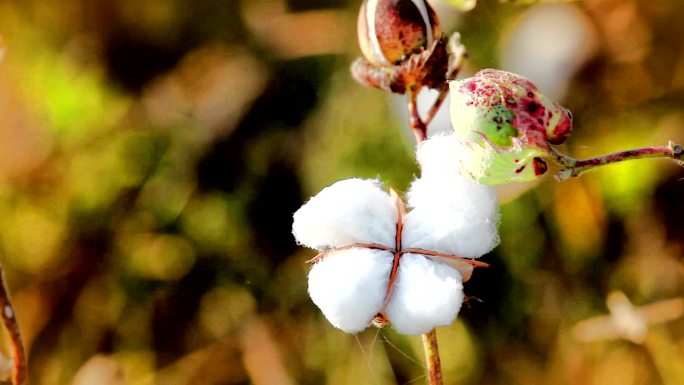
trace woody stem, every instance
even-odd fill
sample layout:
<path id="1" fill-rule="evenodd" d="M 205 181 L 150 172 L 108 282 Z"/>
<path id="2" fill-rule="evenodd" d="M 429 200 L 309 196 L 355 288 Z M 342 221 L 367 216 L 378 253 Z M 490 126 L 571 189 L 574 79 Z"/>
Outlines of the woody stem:
<path id="1" fill-rule="evenodd" d="M 571 157 L 551 149 L 551 154 L 555 162 L 565 167 L 554 176 L 558 180 L 565 180 L 571 177 L 577 177 L 584 173 L 596 167 L 623 161 L 629 160 L 649 158 L 658 158 L 663 157 L 672 159 L 684 166 L 684 149 L 682 145 L 671 142 L 667 146 L 653 147 L 648 147 L 618 152 L 593 158 L 580 160 Z"/>
<path id="2" fill-rule="evenodd" d="M 420 116 L 417 105 L 417 96 L 419 89 L 415 88 L 411 88 L 407 91 L 408 103 L 409 121 L 409 125 L 413 132 L 416 138 L 417 143 L 424 141 L 427 137 L 427 127 L 425 123 Z"/>
<path id="3" fill-rule="evenodd" d="M 443 383 L 440 358 L 436 332 L 433 328 L 432 330 L 422 335 L 422 339 L 425 357 L 427 362 L 429 383 L 431 385 L 442 385 Z"/>
<path id="4" fill-rule="evenodd" d="M 19 327 L 9 293 L 5 283 L 4 272 L 0 264 L 0 311 L 3 323 L 8 333 L 10 341 L 11 349 L 13 356 L 13 368 L 12 381 L 13 385 L 23 385 L 28 384 L 28 373 L 25 352 Z"/>

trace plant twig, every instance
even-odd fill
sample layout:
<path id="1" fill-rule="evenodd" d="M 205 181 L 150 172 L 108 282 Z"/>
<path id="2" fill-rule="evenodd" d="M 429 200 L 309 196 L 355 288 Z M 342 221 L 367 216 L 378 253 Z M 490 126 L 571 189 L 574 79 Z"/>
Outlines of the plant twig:
<path id="1" fill-rule="evenodd" d="M 684 166 L 684 149 L 682 145 L 671 142 L 667 146 L 653 147 L 648 147 L 618 152 L 589 159 L 579 160 L 563 154 L 551 148 L 551 154 L 555 162 L 566 168 L 556 173 L 555 178 L 560 181 L 579 176 L 585 172 L 597 167 L 618 162 L 629 160 L 651 158 L 669 158 L 674 160 Z"/>
<path id="2" fill-rule="evenodd" d="M 28 373 L 26 361 L 26 357 L 21 335 L 19 326 L 16 318 L 14 309 L 11 303 L 10 295 L 5 283 L 4 271 L 0 264 L 0 312 L 4 325 L 8 332 L 13 356 L 13 368 L 12 383 L 15 385 L 24 385 L 28 384 Z"/>
<path id="3" fill-rule="evenodd" d="M 432 330 L 422 335 L 422 340 L 427 364 L 429 383 L 431 385 L 443 385 L 442 372 L 436 333 L 435 329 Z"/>
<path id="4" fill-rule="evenodd" d="M 409 89 L 407 92 L 408 101 L 409 121 L 409 125 L 413 132 L 416 138 L 417 144 L 427 139 L 427 127 L 425 123 L 420 116 L 417 105 L 417 99 L 418 89 Z"/>

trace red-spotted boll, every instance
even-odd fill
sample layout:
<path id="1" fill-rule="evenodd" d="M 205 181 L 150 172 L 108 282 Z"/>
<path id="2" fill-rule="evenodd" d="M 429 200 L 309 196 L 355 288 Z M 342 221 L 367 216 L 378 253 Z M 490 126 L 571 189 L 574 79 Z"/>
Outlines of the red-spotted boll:
<path id="1" fill-rule="evenodd" d="M 485 69 L 477 73 L 472 77 L 450 83 L 451 106 L 450 113 L 456 136 L 462 141 L 468 144 L 469 157 L 463 157 L 465 170 L 478 181 L 491 184 L 531 180 L 544 174 L 548 167 L 542 158 L 550 155 L 550 145 L 561 144 L 566 140 L 572 127 L 572 116 L 568 110 L 543 95 L 532 82 L 519 75 L 495 69 Z"/>
<path id="2" fill-rule="evenodd" d="M 358 19 L 358 39 L 363 56 L 355 61 L 351 67 L 352 75 L 359 83 L 393 93 L 403 94 L 409 91 L 416 91 L 424 86 L 429 88 L 440 89 L 444 87 L 447 76 L 453 76 L 459 68 L 450 69 L 450 61 L 454 63 L 454 67 L 459 67 L 461 59 L 451 59 L 447 49 L 450 40 L 442 33 L 437 16 L 427 1 L 423 0 L 365 0 L 362 4 Z M 456 33 L 451 39 L 459 48 L 455 54 L 460 57 L 465 54 L 458 42 L 459 37 Z"/>
<path id="3" fill-rule="evenodd" d="M 412 54 L 421 52 L 436 40 L 441 34 L 437 17 L 430 4 L 423 0 L 364 0 L 360 10 L 358 20 L 358 37 L 361 50 L 366 59 L 375 65 L 386 66 L 399 63 Z"/>

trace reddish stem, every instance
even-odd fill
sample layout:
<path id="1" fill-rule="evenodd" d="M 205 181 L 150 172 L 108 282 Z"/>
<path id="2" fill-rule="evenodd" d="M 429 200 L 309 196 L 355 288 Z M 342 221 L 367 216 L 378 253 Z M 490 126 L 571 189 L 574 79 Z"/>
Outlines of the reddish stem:
<path id="1" fill-rule="evenodd" d="M 669 158 L 684 164 L 684 149 L 681 145 L 670 142 L 668 146 L 652 147 L 648 147 L 618 152 L 593 158 L 581 160 L 575 159 L 551 149 L 551 154 L 556 162 L 566 168 L 555 175 L 558 180 L 563 180 L 572 177 L 578 177 L 583 173 L 593 168 L 622 161 L 639 159 L 664 157 Z"/>
<path id="2" fill-rule="evenodd" d="M 5 283 L 4 272 L 0 264 L 0 312 L 5 327 L 8 332 L 13 358 L 13 368 L 12 383 L 15 385 L 26 385 L 28 382 L 28 373 L 26 361 L 26 357 L 21 335 L 20 330 L 11 301 L 9 293 Z"/>
<path id="3" fill-rule="evenodd" d="M 408 101 L 409 121 L 409 125 L 413 132 L 416 138 L 417 143 L 424 141 L 427 137 L 427 126 L 421 118 L 418 110 L 417 103 L 417 94 L 420 89 L 412 89 L 407 91 Z"/>

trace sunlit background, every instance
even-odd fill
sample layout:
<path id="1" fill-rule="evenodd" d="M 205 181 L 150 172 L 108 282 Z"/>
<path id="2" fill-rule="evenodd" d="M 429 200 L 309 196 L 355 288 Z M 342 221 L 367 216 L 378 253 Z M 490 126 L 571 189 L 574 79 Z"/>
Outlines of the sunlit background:
<path id="1" fill-rule="evenodd" d="M 418 172 L 400 100 L 353 82 L 347 67 L 358 54 L 355 19 L 360 0 L 18 0 L 0 2 L 0 33 L 5 49 L 0 71 L 0 254 L 29 353 L 32 385 L 214 384 L 425 384 L 420 338 L 400 336 L 389 330 L 370 329 L 354 337 L 329 326 L 306 293 L 307 260 L 313 252 L 296 246 L 290 232 L 292 213 L 310 196 L 338 179 L 354 176 L 379 178 L 402 192 Z M 549 176 L 536 185 L 502 188 L 501 246 L 484 258 L 492 267 L 478 270 L 465 289 L 469 298 L 454 326 L 438 329 L 446 384 L 684 384 L 684 322 L 681 298 L 684 294 L 684 169 L 662 159 L 620 164 L 560 184 Z M 562 150 L 579 158 L 617 150 L 684 140 L 684 2 L 677 0 L 593 0 L 547 4 L 517 4 L 531 1 L 481 1 L 466 13 L 470 1 L 433 1 L 446 32 L 460 31 L 470 54 L 466 73 L 491 66 L 522 73 L 574 112 L 576 131 Z M 435 129 L 448 129 L 448 119 L 440 119 Z"/>

